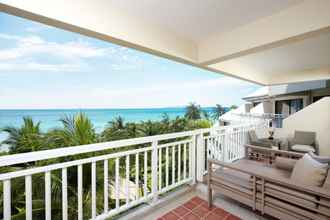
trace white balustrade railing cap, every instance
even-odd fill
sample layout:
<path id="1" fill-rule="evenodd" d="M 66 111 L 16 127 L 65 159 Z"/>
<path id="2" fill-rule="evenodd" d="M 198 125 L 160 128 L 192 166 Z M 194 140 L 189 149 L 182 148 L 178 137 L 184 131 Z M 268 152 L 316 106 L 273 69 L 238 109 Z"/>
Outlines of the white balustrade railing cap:
<path id="1" fill-rule="evenodd" d="M 84 145 L 67 147 L 48 150 L 37 151 L 33 152 L 16 154 L 12 155 L 8 155 L 0 157 L 0 166 L 8 166 L 17 164 L 43 160 L 61 157 L 87 153 L 100 151 L 119 148 L 124 147 L 141 144 L 150 143 L 154 141 L 158 141 L 177 138 L 195 135 L 205 132 L 209 132 L 211 129 L 199 129 L 196 130 L 181 132 L 151 136 L 136 138 L 128 139 L 106 142 Z"/>
<path id="2" fill-rule="evenodd" d="M 193 130 L 189 131 L 173 133 L 158 135 L 136 138 L 127 139 L 108 142 L 97 143 L 93 144 L 66 147 L 48 150 L 37 151 L 33 152 L 2 156 L 0 158 L 0 166 L 8 166 L 22 163 L 26 163 L 34 161 L 38 161 L 61 157 L 74 155 L 86 153 L 96 152 L 106 150 L 142 144 L 171 139 L 196 135 L 213 131 L 224 131 L 236 128 L 251 126 L 251 123 L 247 123 L 245 124 L 224 126 L 220 127 L 214 127 L 210 128 Z"/>

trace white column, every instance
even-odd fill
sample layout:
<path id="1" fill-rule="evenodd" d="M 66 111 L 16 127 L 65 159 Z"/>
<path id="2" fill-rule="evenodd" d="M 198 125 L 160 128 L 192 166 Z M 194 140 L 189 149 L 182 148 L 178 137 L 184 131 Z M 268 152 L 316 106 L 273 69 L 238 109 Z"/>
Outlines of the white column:
<path id="1" fill-rule="evenodd" d="M 197 181 L 202 182 L 205 169 L 205 146 L 204 142 L 203 133 L 201 133 L 197 135 L 196 140 L 196 177 Z"/>

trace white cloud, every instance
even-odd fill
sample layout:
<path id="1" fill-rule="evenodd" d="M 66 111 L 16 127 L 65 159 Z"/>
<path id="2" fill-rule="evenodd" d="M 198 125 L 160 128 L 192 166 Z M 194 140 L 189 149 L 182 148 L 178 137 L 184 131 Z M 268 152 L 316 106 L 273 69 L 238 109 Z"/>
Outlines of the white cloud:
<path id="1" fill-rule="evenodd" d="M 2 34 L 0 38 L 7 39 L 13 39 L 17 40 L 16 46 L 11 48 L 7 49 L 0 50 L 0 60 L 7 60 L 28 57 L 35 55 L 45 54 L 67 58 L 75 59 L 80 58 L 85 58 L 105 56 L 109 49 L 105 48 L 100 48 L 92 46 L 84 41 L 74 41 L 63 43 L 61 43 L 46 41 L 38 36 L 31 36 L 25 37 L 13 36 Z"/>
<path id="2" fill-rule="evenodd" d="M 71 64 L 45 64 L 34 62 L 29 62 L 17 63 L 13 62 L 15 63 L 0 63 L 0 70 L 5 71 L 37 71 L 56 72 L 77 72 L 81 69 L 79 64 L 69 63 Z"/>

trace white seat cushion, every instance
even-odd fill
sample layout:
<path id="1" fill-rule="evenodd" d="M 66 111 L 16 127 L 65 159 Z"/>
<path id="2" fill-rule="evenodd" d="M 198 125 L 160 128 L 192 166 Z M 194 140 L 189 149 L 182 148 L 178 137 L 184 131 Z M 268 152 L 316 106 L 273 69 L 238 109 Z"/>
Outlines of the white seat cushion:
<path id="1" fill-rule="evenodd" d="M 291 180 L 296 182 L 299 183 L 310 186 L 320 186 L 323 184 L 326 177 L 328 168 L 328 164 L 324 164 L 320 163 L 312 158 L 309 154 L 305 154 L 302 158 L 297 161 L 292 172 L 291 176 Z"/>
<path id="2" fill-rule="evenodd" d="M 315 152 L 315 148 L 313 146 L 305 145 L 295 144 L 297 145 L 293 145 L 292 148 L 291 146 L 292 150 L 303 152 L 313 152 L 313 153 Z"/>

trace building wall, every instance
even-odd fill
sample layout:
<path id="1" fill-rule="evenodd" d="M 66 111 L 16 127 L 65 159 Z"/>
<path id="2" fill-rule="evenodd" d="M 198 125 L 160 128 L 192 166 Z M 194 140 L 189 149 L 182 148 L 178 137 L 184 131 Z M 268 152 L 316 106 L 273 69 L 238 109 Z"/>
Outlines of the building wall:
<path id="1" fill-rule="evenodd" d="M 293 137 L 295 130 L 312 131 L 316 132 L 316 143 L 319 149 L 320 155 L 330 156 L 330 97 L 324 97 L 324 98 L 308 106 L 302 110 L 290 116 L 283 121 L 283 129 L 278 129 L 276 137 L 280 137 L 285 138 L 289 137 Z"/>

